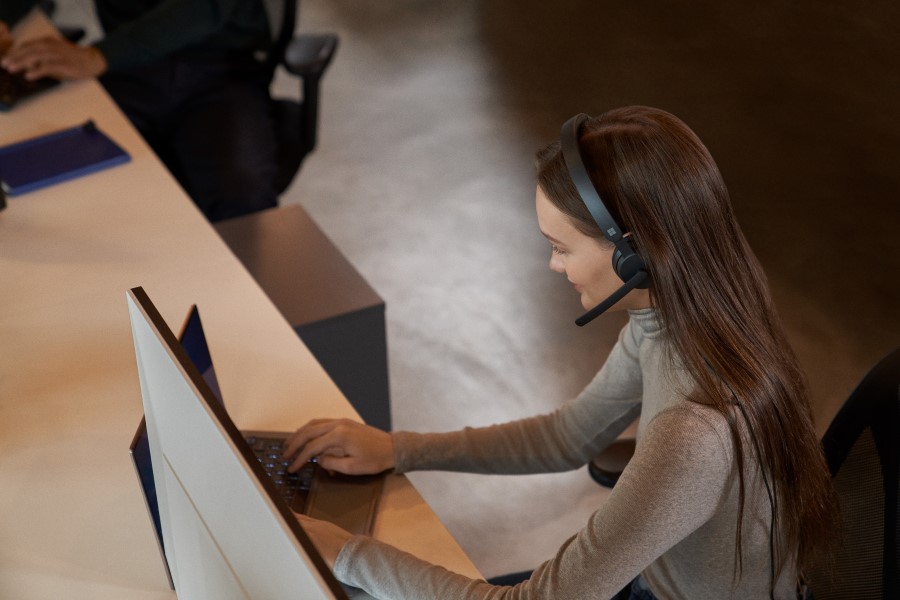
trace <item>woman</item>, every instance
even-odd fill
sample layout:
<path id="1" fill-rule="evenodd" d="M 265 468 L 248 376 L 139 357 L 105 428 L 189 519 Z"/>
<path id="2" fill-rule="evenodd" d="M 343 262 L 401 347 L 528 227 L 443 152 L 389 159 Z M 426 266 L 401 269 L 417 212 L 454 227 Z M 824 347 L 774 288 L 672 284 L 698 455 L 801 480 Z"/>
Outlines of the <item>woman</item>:
<path id="1" fill-rule="evenodd" d="M 678 118 L 658 109 L 628 106 L 585 121 L 570 140 L 611 220 L 622 225 L 617 247 L 607 239 L 573 182 L 571 150 L 564 155 L 555 143 L 536 154 L 538 225 L 553 247 L 550 267 L 568 278 L 589 310 L 628 283 L 612 310 L 627 310 L 630 317 L 602 370 L 576 399 L 551 414 L 495 426 L 442 434 L 386 433 L 345 421 L 315 421 L 296 431 L 287 449 L 297 465 L 315 456 L 324 467 L 348 473 L 434 469 L 497 473 L 531 473 L 577 469 L 606 448 L 639 413 L 636 452 L 604 505 L 591 516 L 585 527 L 524 582 L 514 587 L 500 587 L 454 575 L 371 539 L 350 536 L 331 525 L 308 520 L 302 522 L 341 580 L 386 598 L 610 598 L 621 592 L 623 598 L 795 598 L 798 576 L 834 526 L 836 503 L 812 422 L 804 379 L 774 309 L 763 274 L 737 225 L 717 166 L 699 139 Z M 626 269 L 610 266 L 634 249 L 638 263 Z"/>

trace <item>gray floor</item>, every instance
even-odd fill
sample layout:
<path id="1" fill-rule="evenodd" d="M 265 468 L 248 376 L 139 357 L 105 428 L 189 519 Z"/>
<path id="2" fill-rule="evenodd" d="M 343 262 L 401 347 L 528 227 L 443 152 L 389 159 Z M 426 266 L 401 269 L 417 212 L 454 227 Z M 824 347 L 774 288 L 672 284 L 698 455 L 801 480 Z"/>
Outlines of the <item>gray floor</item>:
<path id="1" fill-rule="evenodd" d="M 821 431 L 868 366 L 899 343 L 900 203 L 900 68 L 900 4 L 889 2 L 698 3 L 504 0 L 396 0 L 392 1 L 304 0 L 300 29 L 338 31 L 340 51 L 324 82 L 320 145 L 283 201 L 302 204 L 386 300 L 394 419 L 398 428 L 435 431 L 496 422 L 551 410 L 578 391 L 603 361 L 623 320 L 607 316 L 583 330 L 572 325 L 581 307 L 567 282 L 547 269 L 549 249 L 534 223 L 531 155 L 537 147 L 556 138 L 560 124 L 575 112 L 597 113 L 624 104 L 652 104 L 679 114 L 706 142 L 722 169 L 741 223 L 767 271 L 778 306 L 809 377 L 818 427 Z M 579 473 L 508 478 L 444 474 L 416 474 L 413 480 L 486 576 L 532 567 L 548 557 L 604 501 L 605 493 Z M 275 88 L 290 92 L 294 83 L 279 78 Z M 83 6 L 88 0 L 67 0 L 68 11 Z"/>

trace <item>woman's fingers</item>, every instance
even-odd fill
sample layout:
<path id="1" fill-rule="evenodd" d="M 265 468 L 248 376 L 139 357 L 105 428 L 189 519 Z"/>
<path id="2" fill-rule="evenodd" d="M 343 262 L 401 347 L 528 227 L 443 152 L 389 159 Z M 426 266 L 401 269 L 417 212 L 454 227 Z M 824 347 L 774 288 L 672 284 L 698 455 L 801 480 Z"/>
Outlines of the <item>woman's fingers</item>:
<path id="1" fill-rule="evenodd" d="M 338 420 L 320 420 L 312 421 L 299 429 L 288 439 L 284 456 L 288 460 L 292 460 L 289 470 L 294 471 L 314 457 L 325 468 L 347 474 L 366 474 L 377 473 L 393 467 L 393 442 L 390 434 L 369 426 L 347 419 Z"/>
<path id="2" fill-rule="evenodd" d="M 333 428 L 336 421 L 329 419 L 317 419 L 310 422 L 300 428 L 286 440 L 284 456 L 287 459 L 294 457 L 309 444 L 327 433 Z"/>
<path id="3" fill-rule="evenodd" d="M 322 435 L 312 439 L 303 446 L 301 448 L 292 462 L 288 469 L 291 472 L 295 471 L 312 459 L 322 457 L 323 455 L 342 456 L 346 455 L 341 438 L 332 431 L 328 431 Z"/>

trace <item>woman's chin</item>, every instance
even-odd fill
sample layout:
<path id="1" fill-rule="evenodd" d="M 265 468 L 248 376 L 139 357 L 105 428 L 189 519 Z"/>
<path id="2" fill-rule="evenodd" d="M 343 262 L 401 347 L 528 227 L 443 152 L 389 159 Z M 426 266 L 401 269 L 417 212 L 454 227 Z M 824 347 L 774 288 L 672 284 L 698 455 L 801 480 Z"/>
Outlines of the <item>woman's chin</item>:
<path id="1" fill-rule="evenodd" d="M 599 300 L 582 295 L 581 300 L 582 307 L 586 311 L 590 311 L 606 300 L 608 298 L 601 298 Z M 628 307 L 628 303 L 621 300 L 609 308 L 604 312 L 617 312 Z"/>

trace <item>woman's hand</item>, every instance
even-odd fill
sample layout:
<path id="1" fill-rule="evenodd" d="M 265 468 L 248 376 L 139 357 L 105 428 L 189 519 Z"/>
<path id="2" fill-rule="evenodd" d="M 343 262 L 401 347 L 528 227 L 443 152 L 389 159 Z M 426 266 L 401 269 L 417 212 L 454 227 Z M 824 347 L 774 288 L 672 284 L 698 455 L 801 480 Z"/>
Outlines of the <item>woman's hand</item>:
<path id="1" fill-rule="evenodd" d="M 375 474 L 393 468 L 394 462 L 392 437 L 389 433 L 348 419 L 320 419 L 311 421 L 296 431 L 286 442 L 285 459 L 292 460 L 289 471 L 296 471 L 312 458 L 316 458 L 319 465 L 325 469 L 351 475 Z"/>
<path id="2" fill-rule="evenodd" d="M 296 516 L 305 531 L 312 541 L 319 553 L 326 562 L 329 568 L 333 570 L 337 558 L 347 541 L 352 537 L 350 533 L 331 523 L 298 514 Z"/>
<path id="3" fill-rule="evenodd" d="M 35 80 L 44 77 L 50 77 L 62 80 L 81 79 L 100 76 L 108 67 L 106 59 L 98 49 L 92 46 L 82 47 L 58 38 L 46 37 L 27 41 L 14 45 L 4 55 L 1 63 L 3 68 L 14 73 L 23 72 L 26 79 Z"/>

